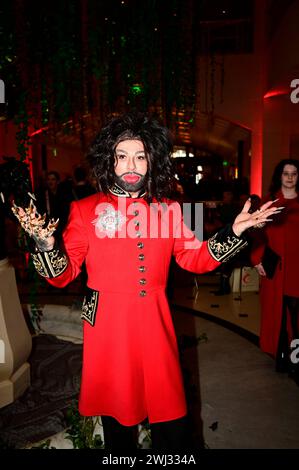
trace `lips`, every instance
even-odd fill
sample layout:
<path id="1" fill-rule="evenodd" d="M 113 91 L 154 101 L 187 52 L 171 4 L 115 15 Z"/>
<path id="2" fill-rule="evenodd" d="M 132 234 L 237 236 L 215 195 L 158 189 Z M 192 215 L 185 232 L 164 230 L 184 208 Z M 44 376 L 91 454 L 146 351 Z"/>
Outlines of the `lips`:
<path id="1" fill-rule="evenodd" d="M 127 183 L 131 183 L 132 184 L 136 183 L 140 180 L 140 176 L 136 175 L 125 175 L 124 177 L 123 175 L 123 180 L 127 182 Z"/>

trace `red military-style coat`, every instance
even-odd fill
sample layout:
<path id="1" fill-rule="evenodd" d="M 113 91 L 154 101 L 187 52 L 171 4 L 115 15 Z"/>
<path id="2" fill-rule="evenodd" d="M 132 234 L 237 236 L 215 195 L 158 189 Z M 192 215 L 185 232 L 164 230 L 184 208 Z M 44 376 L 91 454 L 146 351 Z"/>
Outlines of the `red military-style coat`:
<path id="1" fill-rule="evenodd" d="M 100 193 L 72 203 L 68 224 L 63 235 L 65 256 L 59 249 L 44 253 L 33 254 L 33 261 L 38 271 L 57 287 L 63 287 L 77 277 L 84 260 L 87 268 L 89 294 L 84 300 L 82 317 L 84 321 L 83 362 L 79 407 L 80 414 L 88 416 L 103 415 L 112 416 L 124 425 L 135 425 L 148 417 L 150 423 L 173 420 L 186 415 L 186 404 L 175 332 L 165 292 L 170 261 L 172 254 L 180 266 L 190 271 L 201 273 L 215 269 L 225 259 L 231 256 L 246 244 L 243 239 L 236 237 L 231 230 L 221 241 L 214 237 L 207 242 L 200 242 L 184 224 L 179 204 L 167 201 L 163 204 L 149 205 L 143 197 L 131 198 L 117 186 L 110 195 Z"/>
<path id="2" fill-rule="evenodd" d="M 281 261 L 275 271 L 273 279 L 268 279 L 262 276 L 260 289 L 261 309 L 260 346 L 263 351 L 274 356 L 276 355 L 281 327 L 283 307 L 283 296 L 299 297 L 298 267 L 299 263 L 298 237 L 299 229 L 299 197 L 292 199 L 286 199 L 280 191 L 274 196 L 279 199 L 275 204 L 278 207 L 283 205 L 284 209 L 280 214 L 275 215 L 275 219 L 270 223 L 266 225 L 262 232 L 257 232 L 256 237 L 253 241 L 253 247 L 251 256 L 253 265 L 258 265 L 261 261 L 265 246 L 268 245 L 281 257 Z M 291 338 L 291 328 L 289 317 L 287 324 L 290 340 Z M 268 195 L 264 202 L 271 199 Z"/>

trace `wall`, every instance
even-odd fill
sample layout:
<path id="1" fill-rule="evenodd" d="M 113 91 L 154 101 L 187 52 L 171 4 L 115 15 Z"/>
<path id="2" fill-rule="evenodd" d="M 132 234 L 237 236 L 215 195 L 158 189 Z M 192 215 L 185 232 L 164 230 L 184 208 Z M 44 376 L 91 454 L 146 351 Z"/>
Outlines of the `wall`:
<path id="1" fill-rule="evenodd" d="M 3 156 L 17 156 L 17 147 L 15 135 L 16 135 L 16 128 L 12 122 L 5 121 L 1 121 L 0 124 L 0 163 L 4 162 L 3 161 Z"/>
<path id="2" fill-rule="evenodd" d="M 299 59 L 298 55 L 299 33 L 298 23 L 299 17 L 299 1 L 297 0 L 291 4 L 282 18 L 271 41 L 269 51 L 268 85 L 268 89 L 273 95 L 264 100 L 264 160 L 263 183 L 263 192 L 266 192 L 269 185 L 272 173 L 275 166 L 281 159 L 289 156 L 293 156 L 299 159 L 299 104 L 293 104 L 290 99 L 290 84 L 292 79 L 299 78 Z"/>

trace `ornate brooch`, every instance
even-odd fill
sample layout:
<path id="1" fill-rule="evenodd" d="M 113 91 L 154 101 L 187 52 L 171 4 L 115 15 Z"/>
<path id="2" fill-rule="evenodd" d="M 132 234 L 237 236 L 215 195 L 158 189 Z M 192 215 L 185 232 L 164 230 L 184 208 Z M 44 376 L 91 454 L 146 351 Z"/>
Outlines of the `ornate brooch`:
<path id="1" fill-rule="evenodd" d="M 116 232 L 120 230 L 125 223 L 127 219 L 119 210 L 115 210 L 113 206 L 111 205 L 104 209 L 104 211 L 100 213 L 96 219 L 91 222 L 95 225 L 95 228 L 97 237 L 102 238 L 102 234 L 106 234 L 109 238 L 113 238 Z"/>

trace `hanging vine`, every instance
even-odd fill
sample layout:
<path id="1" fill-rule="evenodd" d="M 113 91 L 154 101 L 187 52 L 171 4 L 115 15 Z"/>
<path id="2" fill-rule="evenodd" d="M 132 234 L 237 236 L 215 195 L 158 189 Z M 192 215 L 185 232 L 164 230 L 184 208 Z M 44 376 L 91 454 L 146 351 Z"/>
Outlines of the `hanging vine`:
<path id="1" fill-rule="evenodd" d="M 55 135 L 58 130 L 73 131 L 77 123 L 82 130 L 85 116 L 90 115 L 93 119 L 103 121 L 109 115 L 118 113 L 134 108 L 153 111 L 161 116 L 167 125 L 174 126 L 180 119 L 192 126 L 195 117 L 197 72 L 196 62 L 201 0 L 162 0 L 144 0 L 141 5 L 140 0 L 111 0 L 107 1 L 89 0 L 79 0 L 72 2 L 65 0 L 45 0 L 37 4 L 32 0 L 13 0 L 0 7 L 0 74 L 11 81 L 12 98 L 9 105 L 18 125 L 18 141 L 20 158 L 25 159 L 29 142 L 26 136 L 29 127 L 36 128 L 48 125 Z"/>

